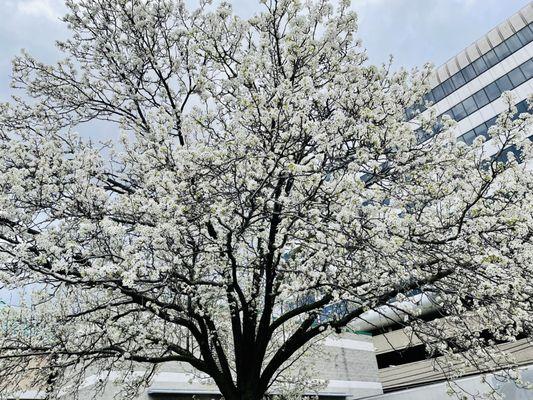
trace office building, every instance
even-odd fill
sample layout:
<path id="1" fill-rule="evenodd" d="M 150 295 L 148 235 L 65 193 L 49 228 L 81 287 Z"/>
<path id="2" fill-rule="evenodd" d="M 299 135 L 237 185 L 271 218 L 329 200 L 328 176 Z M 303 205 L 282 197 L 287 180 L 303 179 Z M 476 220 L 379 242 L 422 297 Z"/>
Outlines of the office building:
<path id="1" fill-rule="evenodd" d="M 454 132 L 457 138 L 470 145 L 479 136 L 486 140 L 485 146 L 488 155 L 493 155 L 497 149 L 491 143 L 488 131 L 495 123 L 497 116 L 507 108 L 500 96 L 505 90 L 513 93 L 518 113 L 528 112 L 527 99 L 533 92 L 533 3 L 530 3 L 438 68 L 431 78 L 431 89 L 425 100 L 432 105 L 439 117 L 447 114 L 457 122 Z M 423 345 L 416 338 L 407 336 L 393 320 L 375 315 L 375 322 L 381 328 L 362 326 L 372 331 L 381 381 L 385 393 L 391 393 L 376 398 L 393 400 L 425 398 L 429 392 L 436 399 L 445 398 L 446 385 L 437 383 L 443 381 L 447 371 L 441 368 L 437 359 L 428 359 Z M 533 375 L 533 368 L 528 368 L 533 362 L 533 347 L 526 337 L 515 342 L 499 344 L 503 349 L 515 356 L 517 366 L 522 366 L 523 374 Z M 428 319 L 440 317 L 437 308 L 428 298 L 420 295 L 413 300 L 421 308 Z M 408 118 L 416 122 L 418 113 L 427 113 L 426 107 L 420 105 L 407 111 Z M 420 140 L 429 140 L 440 128 L 437 123 L 433 131 L 427 132 L 418 129 Z M 468 387 L 482 388 L 480 380 L 473 376 L 463 380 Z M 510 151 L 518 155 L 516 148 L 510 147 L 501 154 L 502 162 Z M 501 392 L 507 391 L 515 398 L 521 398 L 511 388 L 502 386 Z"/>

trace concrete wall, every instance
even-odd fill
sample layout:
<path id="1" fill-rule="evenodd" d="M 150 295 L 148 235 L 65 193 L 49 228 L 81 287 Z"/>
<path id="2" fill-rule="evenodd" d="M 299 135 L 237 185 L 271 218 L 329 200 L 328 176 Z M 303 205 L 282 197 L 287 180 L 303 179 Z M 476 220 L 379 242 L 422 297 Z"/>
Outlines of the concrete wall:
<path id="1" fill-rule="evenodd" d="M 502 395 L 507 400 L 533 400 L 533 391 L 519 387 L 513 382 L 503 382 L 498 378 L 491 374 L 483 376 L 480 375 L 459 379 L 454 383 L 458 386 L 452 385 L 456 388 L 460 387 L 472 395 L 477 395 L 478 400 L 482 394 L 488 392 L 491 388 L 481 379 L 484 379 Z M 449 386 L 444 382 L 433 384 L 406 390 L 368 397 L 368 400 L 447 400 L 457 399 L 458 397 L 447 393 Z M 520 369 L 522 379 L 527 382 L 533 382 L 533 364 Z M 466 397 L 472 399 L 475 397 Z"/>
<path id="2" fill-rule="evenodd" d="M 331 336 L 324 341 L 317 353 L 305 360 L 304 362 L 312 363 L 312 370 L 317 372 L 313 378 L 321 380 L 327 380 L 327 386 L 319 391 L 320 396 L 327 398 L 345 398 L 356 399 L 383 393 L 379 378 L 373 343 L 370 336 L 347 333 Z M 199 395 L 202 400 L 215 399 L 219 397 L 219 392 L 216 386 L 208 380 L 202 381 L 195 377 L 194 370 L 189 366 L 179 363 L 166 364 L 155 377 L 151 385 L 139 395 L 138 400 L 171 400 L 189 398 L 194 394 Z M 89 398 L 91 387 L 97 377 L 93 376 L 87 378 L 82 398 Z M 110 385 L 100 400 L 111 400 L 117 391 L 116 387 Z"/>

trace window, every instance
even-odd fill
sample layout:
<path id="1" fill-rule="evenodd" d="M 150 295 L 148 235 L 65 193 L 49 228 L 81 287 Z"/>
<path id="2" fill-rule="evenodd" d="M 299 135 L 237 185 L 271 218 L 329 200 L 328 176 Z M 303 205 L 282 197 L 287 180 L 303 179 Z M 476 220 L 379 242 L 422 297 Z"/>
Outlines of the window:
<path id="1" fill-rule="evenodd" d="M 460 121 L 499 97 L 503 91 L 512 90 L 533 76 L 533 59 L 529 60 L 472 95 L 437 117 L 437 121 L 432 128 L 432 132 L 424 132 L 420 129 L 417 130 L 417 137 L 420 142 L 425 141 L 442 130 L 442 116 L 447 115 L 454 120 Z M 453 83 L 454 78 L 460 82 L 462 77 L 467 80 L 465 72 L 471 68 L 471 72 L 475 74 L 472 65 L 469 65 L 439 85 L 434 88 L 424 96 L 424 100 L 439 102 L 444 96 L 444 91 L 443 86 L 448 86 L 448 89 L 456 87 Z M 462 140 L 469 144 L 473 140 L 472 137 L 483 136 L 489 139 L 488 130 L 495 122 L 497 117 L 494 117 L 489 120 L 459 137 L 458 140 Z M 525 112 L 529 112 L 526 100 L 516 104 L 517 112 L 513 118 L 517 118 L 520 113 Z M 427 108 L 420 104 L 415 104 L 413 107 L 406 109 L 405 114 L 409 116 L 413 115 L 413 111 L 417 108 L 423 111 Z"/>
<path id="2" fill-rule="evenodd" d="M 433 93 L 435 98 L 436 103 L 444 98 L 444 92 L 440 84 L 433 89 Z"/>
<path id="3" fill-rule="evenodd" d="M 470 97 L 466 99 L 462 102 L 462 103 L 466 112 L 466 115 L 469 115 L 475 112 L 478 108 L 473 98 L 474 97 Z"/>
<path id="4" fill-rule="evenodd" d="M 457 88 L 458 88 L 465 84 L 465 79 L 462 74 L 461 71 L 459 71 L 451 77 L 451 79 L 456 89 Z"/>
<path id="5" fill-rule="evenodd" d="M 494 51 L 492 49 L 486 53 L 483 57 L 485 61 L 489 68 L 497 64 L 498 63 L 498 59 Z"/>
<path id="6" fill-rule="evenodd" d="M 438 117 L 436 122 L 432 128 L 432 133 L 435 134 L 439 133 L 441 132 L 443 128 L 443 124 L 442 121 L 440 117 Z"/>
<path id="7" fill-rule="evenodd" d="M 520 68 L 525 76 L 526 80 L 528 80 L 532 78 L 533 76 L 533 61 L 531 58 L 530 60 L 520 66 Z"/>
<path id="8" fill-rule="evenodd" d="M 516 105 L 517 109 L 517 114 L 519 114 L 524 113 L 528 111 L 527 108 L 527 103 L 526 101 L 522 101 Z"/>
<path id="9" fill-rule="evenodd" d="M 505 42 L 511 52 L 515 52 L 516 51 L 522 47 L 522 45 L 519 39 L 516 35 L 512 35 L 514 36 L 509 37 Z"/>
<path id="10" fill-rule="evenodd" d="M 476 76 L 476 74 L 472 66 L 473 65 L 467 65 L 462 71 L 466 81 L 467 82 L 475 78 Z"/>
<path id="11" fill-rule="evenodd" d="M 452 117 L 457 121 L 459 121 L 466 117 L 466 115 L 467 115 L 462 103 L 459 103 L 451 109 Z"/>
<path id="12" fill-rule="evenodd" d="M 442 117 L 447 116 L 448 116 L 452 119 L 454 119 L 454 118 L 453 114 L 452 109 L 450 109 L 446 111 L 442 114 Z"/>
<path id="13" fill-rule="evenodd" d="M 472 96 L 477 105 L 478 110 L 490 102 L 489 99 L 486 94 L 483 90 L 481 90 L 477 92 Z"/>
<path id="14" fill-rule="evenodd" d="M 504 41 L 497 46 L 493 48 L 500 61 L 504 59 L 509 55 L 511 54 L 511 52 L 506 45 Z"/>
<path id="15" fill-rule="evenodd" d="M 504 162 L 504 163 L 509 161 L 509 156 L 511 152 L 513 154 L 515 159 L 520 162 L 522 158 L 522 154 L 521 150 L 517 149 L 516 145 L 513 145 L 503 150 L 501 153 L 496 159 L 499 162 Z"/>
<path id="16" fill-rule="evenodd" d="M 420 109 L 421 107 L 419 103 L 417 102 L 418 103 L 414 103 L 412 107 L 412 110 L 415 115 L 420 113 Z"/>
<path id="17" fill-rule="evenodd" d="M 504 59 L 512 53 L 516 51 L 526 44 L 533 40 L 533 30 L 527 26 L 510 37 L 458 72 L 431 90 L 430 94 L 433 95 L 432 102 L 436 103 L 457 89 L 495 65 L 500 61 Z M 523 70 L 526 80 L 531 77 Z M 520 75 L 515 74 L 512 78 L 516 80 Z M 532 70 L 529 74 L 533 74 Z"/>
<path id="18" fill-rule="evenodd" d="M 516 33 L 517 36 L 520 40 L 523 45 L 527 45 L 529 42 L 533 40 L 533 33 L 528 26 L 525 27 Z"/>
<path id="19" fill-rule="evenodd" d="M 462 139 L 465 143 L 470 145 L 472 144 L 474 139 L 475 139 L 475 134 L 473 130 L 470 130 L 461 136 L 460 139 Z"/>
<path id="20" fill-rule="evenodd" d="M 433 104 L 434 102 L 435 104 L 435 99 L 432 91 L 431 91 L 427 93 L 424 98 L 425 101 Z"/>
<path id="21" fill-rule="evenodd" d="M 442 83 L 442 87 L 444 91 L 445 95 L 447 95 L 451 94 L 454 90 L 454 88 L 452 84 L 450 79 L 448 79 Z"/>
<path id="22" fill-rule="evenodd" d="M 485 123 L 487 127 L 487 131 L 491 126 L 496 124 L 496 121 L 498 116 L 496 116 L 492 118 L 485 122 Z"/>
<path id="23" fill-rule="evenodd" d="M 513 85 L 513 87 L 516 87 L 520 85 L 525 81 L 525 77 L 520 68 L 515 68 L 515 69 L 511 71 L 507 74 Z"/>
<path id="24" fill-rule="evenodd" d="M 500 91 L 500 93 L 504 92 L 504 91 L 513 89 L 513 86 L 508 76 L 506 74 L 495 81 Z"/>
<path id="25" fill-rule="evenodd" d="M 412 363 L 418 361 L 424 360 L 428 358 L 428 356 L 423 345 L 417 345 L 410 347 L 406 348 L 400 351 L 392 351 L 380 354 L 376 356 L 377 364 L 379 369 L 384 369 L 388 367 L 395 366 Z"/>
<path id="26" fill-rule="evenodd" d="M 408 121 L 412 119 L 415 116 L 414 111 L 412 107 L 408 107 L 405 111 L 406 118 Z"/>
<path id="27" fill-rule="evenodd" d="M 488 131 L 488 126 L 484 123 L 474 129 L 474 137 L 481 136 L 485 137 L 487 139 L 489 138 Z"/>
<path id="28" fill-rule="evenodd" d="M 491 102 L 498 98 L 499 97 L 501 93 L 497 86 L 495 82 L 492 82 L 492 83 L 487 86 L 486 86 L 484 90 L 487 96 L 489 101 Z M 474 98 L 477 94 L 477 92 L 474 96 Z"/>
<path id="29" fill-rule="evenodd" d="M 473 129 L 456 138 L 456 139 L 464 142 L 470 146 L 477 137 L 481 136 L 488 140 L 491 138 L 488 132 L 493 125 L 495 125 L 498 115 L 496 115 Z M 468 98 L 451 109 L 446 111 L 443 115 L 449 115 L 459 121 L 469 114 L 472 106 L 471 98 Z M 416 132 L 418 141 L 422 142 L 430 138 L 434 135 L 440 133 L 442 127 L 441 116 L 439 116 L 436 123 L 432 129 L 432 133 L 424 132 L 419 128 Z M 529 112 L 527 108 L 527 101 L 523 100 L 515 105 L 517 109 L 517 113 L 513 117 L 513 119 L 518 118 L 519 114 L 523 112 Z M 494 82 L 493 86 L 498 93 L 499 91 L 495 83 Z M 528 138 L 533 142 L 533 135 Z M 476 95 L 480 93 L 485 93 L 481 89 Z"/>
<path id="30" fill-rule="evenodd" d="M 477 75 L 479 75 L 486 71 L 487 69 L 487 67 L 483 58 L 484 57 L 480 57 L 472 63 L 472 65 Z"/>
<path id="31" fill-rule="evenodd" d="M 512 53 L 516 51 L 526 44 L 533 40 L 533 31 L 528 25 L 525 28 L 513 35 L 471 63 L 436 87 L 430 92 L 433 96 L 434 103 L 439 101 L 443 98 L 495 65 L 500 61 L 504 59 Z M 530 78 L 523 70 L 526 80 Z M 514 79 L 518 78 L 520 74 L 515 74 Z M 529 73 L 533 74 L 533 71 Z"/>

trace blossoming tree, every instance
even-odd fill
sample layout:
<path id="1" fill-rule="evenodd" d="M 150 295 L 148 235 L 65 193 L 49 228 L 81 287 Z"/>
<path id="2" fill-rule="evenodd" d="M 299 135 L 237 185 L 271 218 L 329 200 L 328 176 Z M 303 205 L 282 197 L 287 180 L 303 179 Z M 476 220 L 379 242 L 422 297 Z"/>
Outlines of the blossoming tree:
<path id="1" fill-rule="evenodd" d="M 88 371 L 130 370 L 129 365 L 142 364 L 147 372 L 139 381 L 149 380 L 160 364 L 175 361 L 187 363 L 212 378 L 226 399 L 260 400 L 293 358 L 312 341 L 332 331 L 339 331 L 369 311 L 406 296 L 415 289 L 433 294 L 454 333 L 454 340 L 438 336 L 441 331 L 411 312 L 403 321 L 443 353 L 487 353 L 486 342 L 464 317 L 468 314 L 495 338 L 514 338 L 531 330 L 533 199 L 533 180 L 524 163 L 500 157 L 511 145 L 529 158 L 530 116 L 513 117 L 512 101 L 491 132 L 492 158 L 480 139 L 470 147 L 454 140 L 452 121 L 433 139 L 422 143 L 403 111 L 424 95 L 429 68 L 410 73 L 369 66 L 356 38 L 356 17 L 344 0 L 334 7 L 327 1 L 265 0 L 262 12 L 246 21 L 235 16 L 229 5 L 203 4 L 192 12 L 179 0 L 68 0 L 69 14 L 64 18 L 73 36 L 57 45 L 67 58 L 55 65 L 44 65 L 25 53 L 14 60 L 13 84 L 25 94 L 0 108 L 0 280 L 9 288 L 31 287 L 32 300 L 17 307 L 3 307 L 0 340 L 0 387 L 9 390 L 21 383 L 21 371 L 31 371 L 35 383 L 47 388 L 49 395 L 72 392 Z M 117 140 L 97 144 L 75 133 L 76 126 L 102 119 L 117 128 Z M 435 120 L 430 116 L 418 122 L 427 129 Z M 326 308 L 341 304 L 333 314 Z"/>

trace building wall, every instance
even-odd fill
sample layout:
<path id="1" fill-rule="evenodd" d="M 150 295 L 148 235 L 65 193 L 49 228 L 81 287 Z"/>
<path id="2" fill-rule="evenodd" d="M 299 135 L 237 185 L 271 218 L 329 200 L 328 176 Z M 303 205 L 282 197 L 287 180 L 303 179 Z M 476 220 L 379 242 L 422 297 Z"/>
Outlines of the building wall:
<path id="1" fill-rule="evenodd" d="M 450 387 L 454 389 L 458 394 L 467 392 L 472 395 L 477 395 L 481 400 L 483 394 L 491 391 L 491 388 L 495 389 L 504 399 L 513 400 L 529 400 L 533 399 L 533 391 L 518 386 L 514 383 L 509 381 L 503 381 L 497 377 L 491 374 L 483 375 L 479 375 L 458 379 L 450 386 L 445 382 L 440 382 L 423 386 L 385 394 L 367 397 L 367 400 L 452 400 L 458 398 L 449 392 Z M 533 382 L 533 365 L 528 365 L 520 370 L 521 378 L 527 382 Z"/>
<path id="2" fill-rule="evenodd" d="M 313 365 L 312 370 L 317 372 L 312 378 L 327 382 L 327 386 L 319 390 L 320 397 L 342 399 L 346 398 L 355 399 L 383 393 L 379 377 L 372 337 L 350 333 L 344 333 L 340 335 L 333 335 L 324 341 L 319 351 L 304 361 Z M 219 398 L 220 394 L 216 386 L 208 380 L 202 381 L 196 377 L 192 367 L 179 363 L 166 364 L 155 377 L 151 385 L 139 395 L 138 400 L 166 400 L 189 399 L 194 395 L 206 400 Z M 89 376 L 83 388 L 82 399 L 89 398 L 96 376 Z M 111 400 L 118 390 L 111 384 L 104 394 L 98 400 Z"/>
<path id="3" fill-rule="evenodd" d="M 475 104 L 480 102 L 469 98 L 484 88 L 494 89 L 495 85 L 501 87 L 506 80 L 505 76 L 511 73 L 521 65 L 529 71 L 533 71 L 533 3 L 530 3 L 491 31 L 438 68 L 430 79 L 432 89 L 426 98 L 427 102 L 431 103 L 437 115 L 448 114 L 458 122 L 455 131 L 457 137 L 487 121 L 499 114 L 505 109 L 505 103 L 500 99 L 491 99 L 489 103 L 480 107 Z M 514 94 L 517 102 L 526 99 L 533 91 L 533 81 L 529 73 L 523 83 L 506 88 Z M 460 103 L 467 101 L 477 110 L 467 116 L 458 118 L 452 110 Z M 420 106 L 423 115 L 429 113 L 424 106 Z M 412 120 L 416 128 L 416 116 Z M 486 147 L 491 148 L 489 142 Z"/>
<path id="4" fill-rule="evenodd" d="M 446 113 L 458 121 L 454 129 L 455 135 L 468 143 L 480 132 L 479 126 L 486 128 L 494 122 L 494 118 L 506 109 L 506 105 L 501 98 L 488 99 L 488 104 L 478 101 L 476 94 L 481 91 L 486 95 L 490 89 L 497 88 L 500 92 L 508 77 L 517 69 L 523 74 L 523 81 L 517 80 L 515 85 L 509 77 L 509 88 L 518 103 L 528 98 L 533 92 L 533 1 L 493 29 L 484 36 L 439 67 L 431 78 L 431 91 L 426 100 L 432 104 L 436 115 L 440 116 Z M 444 379 L 446 371 L 440 371 L 436 361 L 423 359 L 426 355 L 421 351 L 406 355 L 399 365 L 391 365 L 380 369 L 380 378 L 385 392 L 428 383 Z M 410 349 L 416 346 L 422 347 L 420 342 L 416 337 L 408 336 L 399 329 L 384 333 L 375 334 L 374 341 L 377 357 L 383 360 L 385 356 Z M 387 394 L 375 398 L 396 400 L 411 399 L 441 399 L 448 398 L 445 394 L 445 383 L 440 385 L 401 391 L 399 395 Z M 503 344 L 502 348 L 515 356 L 517 360 L 517 365 L 533 364 L 533 346 L 529 340 L 524 339 L 513 343 Z M 471 108 L 466 117 L 457 118 L 453 110 L 459 104 L 465 105 L 467 101 Z M 488 155 L 494 154 L 497 150 L 487 134 L 484 146 Z M 478 388 L 479 378 L 468 378 L 465 382 Z M 431 111 L 422 106 L 417 109 L 424 115 Z M 523 398 L 533 399 L 533 390 L 525 397 L 510 397 L 514 399 Z M 418 117 L 414 115 L 412 121 L 416 130 Z M 428 132 L 425 138 L 429 138 L 434 133 Z M 412 115 L 413 110 L 408 110 L 408 115 Z"/>

